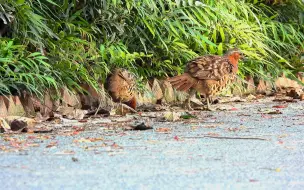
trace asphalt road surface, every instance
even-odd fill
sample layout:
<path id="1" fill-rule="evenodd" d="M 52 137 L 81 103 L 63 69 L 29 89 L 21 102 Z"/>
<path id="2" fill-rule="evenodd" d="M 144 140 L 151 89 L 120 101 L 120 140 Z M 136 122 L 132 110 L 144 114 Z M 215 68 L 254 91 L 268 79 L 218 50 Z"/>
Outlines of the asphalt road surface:
<path id="1" fill-rule="evenodd" d="M 158 121 L 153 116 L 149 124 L 154 128 L 152 130 L 138 131 L 127 131 L 120 129 L 129 125 L 135 120 L 132 116 L 128 119 L 120 118 L 122 122 L 115 122 L 107 117 L 102 121 L 90 123 L 90 127 L 86 127 L 87 123 L 75 123 L 70 127 L 57 127 L 53 133 L 35 134 L 0 135 L 0 189 L 6 190 L 13 189 L 112 189 L 251 189 L 304 189 L 304 102 L 290 103 L 263 101 L 255 102 L 232 103 L 218 106 L 226 106 L 225 110 L 213 112 L 193 112 L 197 117 L 173 122 Z M 161 117 L 162 113 L 157 113 L 156 118 Z"/>

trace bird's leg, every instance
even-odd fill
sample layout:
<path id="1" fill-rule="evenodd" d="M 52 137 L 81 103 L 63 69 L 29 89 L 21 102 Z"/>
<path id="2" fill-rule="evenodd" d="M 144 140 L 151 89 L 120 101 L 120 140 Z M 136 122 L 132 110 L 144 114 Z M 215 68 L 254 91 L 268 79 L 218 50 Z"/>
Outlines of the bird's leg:
<path id="1" fill-rule="evenodd" d="M 184 104 L 184 108 L 189 110 L 193 110 L 193 108 L 191 106 L 191 99 L 195 97 L 195 93 L 196 93 L 195 89 L 190 89 L 189 95 Z"/>
<path id="2" fill-rule="evenodd" d="M 208 96 L 206 98 L 207 103 L 207 107 L 206 110 L 209 111 L 215 111 L 215 109 L 212 109 L 210 105 L 211 98 Z"/>
<path id="3" fill-rule="evenodd" d="M 119 101 L 119 103 L 120 113 L 123 114 L 123 106 L 121 101 Z"/>

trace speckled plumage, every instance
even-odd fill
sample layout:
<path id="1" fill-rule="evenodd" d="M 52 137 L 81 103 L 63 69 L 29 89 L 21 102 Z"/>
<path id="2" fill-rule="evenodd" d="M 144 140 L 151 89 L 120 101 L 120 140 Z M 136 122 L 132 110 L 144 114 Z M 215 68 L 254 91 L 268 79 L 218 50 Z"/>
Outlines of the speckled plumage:
<path id="1" fill-rule="evenodd" d="M 117 67 L 107 79 L 105 85 L 105 87 L 112 98 L 114 102 L 119 102 L 124 103 L 128 105 L 134 109 L 136 109 L 136 105 L 135 88 L 136 85 L 135 78 L 131 73 L 126 70 L 118 68 Z"/>
<path id="2" fill-rule="evenodd" d="M 185 73 L 181 75 L 170 78 L 169 81 L 176 89 L 182 91 L 186 91 L 190 90 L 190 97 L 197 91 L 208 99 L 210 97 L 215 95 L 219 93 L 230 83 L 234 80 L 236 73 L 238 69 L 238 61 L 240 58 L 240 51 L 234 50 L 229 52 L 223 56 L 211 55 L 201 56 L 194 59 L 188 62 L 185 69 Z M 190 103 L 188 99 L 189 105 Z M 209 108 L 209 101 L 208 106 Z"/>

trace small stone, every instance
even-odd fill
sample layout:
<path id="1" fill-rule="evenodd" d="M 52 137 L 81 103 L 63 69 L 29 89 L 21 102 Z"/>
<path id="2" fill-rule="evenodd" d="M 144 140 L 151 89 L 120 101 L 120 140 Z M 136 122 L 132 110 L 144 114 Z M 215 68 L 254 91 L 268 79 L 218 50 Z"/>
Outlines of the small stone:
<path id="1" fill-rule="evenodd" d="M 174 91 L 172 85 L 170 84 L 171 83 L 165 80 L 164 80 L 160 82 L 160 84 L 164 97 L 165 101 L 168 103 L 173 102 L 175 98 L 174 97 Z"/>
<path id="2" fill-rule="evenodd" d="M 145 104 L 144 103 L 143 97 L 138 91 L 135 95 L 135 97 L 137 101 L 136 104 L 137 102 L 137 107 L 139 107 Z"/>
<path id="3" fill-rule="evenodd" d="M 16 116 L 8 116 L 4 118 L 6 122 L 10 125 L 10 129 L 13 131 L 26 132 L 28 132 L 30 129 L 31 131 L 38 122 L 34 119 L 26 117 Z"/>
<path id="4" fill-rule="evenodd" d="M 147 82 L 145 86 L 145 92 L 143 94 L 143 101 L 144 105 L 146 103 L 153 103 L 153 95 L 152 90 L 148 82 Z M 154 100 L 155 102 L 157 101 L 155 100 Z"/>
<path id="5" fill-rule="evenodd" d="M 12 132 L 13 131 L 17 131 L 26 129 L 27 125 L 27 123 L 23 121 L 19 120 L 13 120 L 10 124 Z"/>
<path id="6" fill-rule="evenodd" d="M 250 76 L 248 76 L 246 77 L 247 85 L 245 92 L 247 94 L 254 94 L 255 92 L 255 86 L 253 78 Z"/>
<path id="7" fill-rule="evenodd" d="M 78 162 L 79 161 L 78 158 L 72 157 L 72 161 L 74 162 Z"/>
<path id="8" fill-rule="evenodd" d="M 287 89 L 286 93 L 286 97 L 287 96 L 297 99 L 301 97 L 300 96 L 302 92 L 302 90 L 293 88 L 289 89 Z"/>
<path id="9" fill-rule="evenodd" d="M 6 117 L 8 112 L 7 113 L 7 108 L 5 103 L 3 99 L 6 98 L 4 96 L 0 96 L 0 117 Z"/>
<path id="10" fill-rule="evenodd" d="M 26 92 L 24 92 L 20 97 L 21 104 L 22 104 L 26 113 L 26 116 L 31 117 L 29 116 L 34 116 L 36 115 L 35 110 L 33 99 L 33 97 L 29 94 Z"/>
<path id="11" fill-rule="evenodd" d="M 251 100 L 256 100 L 257 98 L 257 97 L 251 94 L 250 94 L 245 98 L 250 101 Z"/>
<path id="12" fill-rule="evenodd" d="M 256 93 L 259 94 L 266 94 L 266 90 L 267 90 L 266 84 L 264 80 L 260 80 L 258 85 L 256 89 Z"/>
<path id="13" fill-rule="evenodd" d="M 3 99 L 5 104 L 7 107 L 7 115 L 10 116 L 10 115 L 17 116 L 24 116 L 25 114 L 25 112 L 23 106 L 20 101 L 19 97 L 17 96 L 8 96 L 8 100 L 7 98 Z"/>
<path id="14" fill-rule="evenodd" d="M 188 93 L 182 91 L 174 90 L 175 98 L 176 101 L 180 102 L 184 102 L 188 97 Z"/>
<path id="15" fill-rule="evenodd" d="M 153 89 L 151 89 L 155 99 L 157 100 L 155 101 L 161 100 L 163 97 L 163 93 L 159 83 L 155 78 L 153 81 L 152 88 Z"/>
<path id="16" fill-rule="evenodd" d="M 303 92 L 300 96 L 300 100 L 303 101 L 304 99 L 304 94 Z"/>
<path id="17" fill-rule="evenodd" d="M 280 89 L 291 88 L 296 88 L 294 89 L 303 88 L 300 86 L 301 85 L 296 82 L 298 81 L 295 81 L 285 77 L 286 76 L 281 76 L 283 77 L 279 77 L 275 82 L 276 88 Z"/>
<path id="18" fill-rule="evenodd" d="M 50 96 L 49 92 L 46 92 L 44 96 L 44 101 L 41 105 L 40 112 L 43 117 L 49 117 L 53 116 L 53 102 Z"/>
<path id="19" fill-rule="evenodd" d="M 131 130 L 147 130 L 152 129 L 154 128 L 150 126 L 146 123 L 148 122 L 140 121 L 134 121 L 136 122 L 132 123 L 131 128 Z"/>
<path id="20" fill-rule="evenodd" d="M 61 93 L 63 102 L 63 106 L 67 107 L 68 106 L 76 108 L 80 108 L 82 107 L 80 98 L 78 94 L 74 94 L 68 91 L 68 90 L 66 87 L 62 89 Z"/>
<path id="21" fill-rule="evenodd" d="M 87 109 L 96 108 L 99 106 L 99 102 L 100 96 L 96 90 L 87 84 L 82 84 L 79 86 L 81 86 L 85 92 L 79 94 L 81 104 L 81 108 L 83 109 Z M 100 88 L 104 90 L 102 85 L 100 85 Z"/>

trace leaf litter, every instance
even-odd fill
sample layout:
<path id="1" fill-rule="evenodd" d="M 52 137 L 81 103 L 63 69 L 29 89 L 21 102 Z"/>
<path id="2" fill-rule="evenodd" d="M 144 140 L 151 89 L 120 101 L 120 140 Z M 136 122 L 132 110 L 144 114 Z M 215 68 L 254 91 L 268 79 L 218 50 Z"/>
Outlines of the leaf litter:
<path id="1" fill-rule="evenodd" d="M 207 122 L 206 119 L 210 119 L 216 122 L 217 118 L 216 114 L 209 115 L 204 112 L 188 112 L 182 111 L 178 112 L 165 110 L 165 112 L 152 112 L 129 115 L 122 117 L 113 116 L 105 117 L 85 118 L 75 121 L 62 118 L 50 119 L 48 123 L 44 123 L 44 128 L 39 125 L 39 130 L 35 129 L 34 132 L 28 131 L 29 135 L 26 140 L 20 140 L 7 138 L 7 142 L 10 142 L 8 146 L 4 145 L 0 145 L 0 151 L 23 151 L 30 147 L 39 147 L 43 141 L 52 139 L 56 136 L 70 136 L 74 139 L 70 142 L 86 150 L 90 150 L 97 154 L 104 152 L 111 152 L 124 149 L 123 147 L 115 143 L 109 144 L 105 144 L 106 136 L 119 135 L 123 133 L 117 133 L 117 129 L 128 130 L 127 127 L 131 130 L 142 130 L 153 129 L 154 122 L 183 123 L 197 123 L 190 129 L 195 130 L 200 128 L 217 129 L 219 125 L 216 124 L 201 126 L 200 123 Z M 175 135 L 171 137 L 176 141 L 186 138 L 208 138 L 225 139 L 256 140 L 270 140 L 263 137 L 237 136 L 223 136 L 215 132 L 210 132 L 205 135 L 190 137 L 192 136 L 185 137 L 181 135 Z M 283 113 L 279 110 L 289 107 L 287 104 L 279 104 L 272 106 L 276 109 L 260 109 L 259 111 L 266 119 L 274 117 L 270 115 L 281 114 Z M 82 137 L 81 133 L 88 133 L 93 125 L 93 121 L 95 121 L 92 133 L 96 133 L 96 128 L 101 132 L 102 136 L 98 137 Z M 158 127 L 153 130 L 158 133 L 171 134 L 173 127 Z M 75 150 L 68 150 L 55 152 L 55 155 L 71 155 L 76 154 Z M 54 148 L 58 146 L 58 141 L 52 140 L 45 145 L 44 148 Z M 231 132 L 237 132 L 246 128 L 238 127 L 230 127 L 225 130 Z M 40 130 L 52 134 L 49 136 L 44 136 L 35 134 L 31 135 Z M 231 107 L 226 110 L 234 111 L 239 110 L 240 108 Z M 51 130 L 52 122 L 59 126 Z M 252 115 L 240 113 L 236 116 L 250 116 Z M 106 131 L 111 131 L 114 133 L 106 133 Z M 41 140 L 41 142 L 36 142 L 33 140 Z M 31 142 L 24 142 L 29 139 Z M 88 146 L 83 146 L 83 144 L 88 144 Z M 80 137 L 75 139 L 73 136 Z M 126 133 L 122 136 L 130 134 Z"/>

